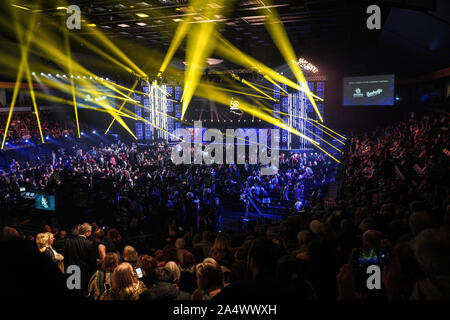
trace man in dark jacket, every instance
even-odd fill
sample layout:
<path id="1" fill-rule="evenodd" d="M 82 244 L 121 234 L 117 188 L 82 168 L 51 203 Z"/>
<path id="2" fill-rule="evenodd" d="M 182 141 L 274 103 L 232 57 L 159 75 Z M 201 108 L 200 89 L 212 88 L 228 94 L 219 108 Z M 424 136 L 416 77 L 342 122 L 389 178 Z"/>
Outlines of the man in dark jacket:
<path id="1" fill-rule="evenodd" d="M 147 290 L 140 294 L 140 300 L 190 300 L 191 298 L 190 294 L 186 292 L 180 290 L 173 282 L 173 275 L 168 269 L 164 268 L 158 268 L 153 270 L 152 274 L 148 275 L 148 279 L 152 284 L 147 284 L 148 288 Z"/>
<path id="2" fill-rule="evenodd" d="M 80 227 L 78 236 L 74 238 L 67 240 L 64 248 L 65 258 L 64 265 L 65 263 L 65 269 L 72 265 L 76 265 L 80 268 L 81 274 L 81 290 L 87 293 L 89 280 L 92 275 L 97 269 L 96 256 L 96 248 L 93 241 L 89 239 L 92 232 L 92 226 L 87 223 L 83 223 Z"/>

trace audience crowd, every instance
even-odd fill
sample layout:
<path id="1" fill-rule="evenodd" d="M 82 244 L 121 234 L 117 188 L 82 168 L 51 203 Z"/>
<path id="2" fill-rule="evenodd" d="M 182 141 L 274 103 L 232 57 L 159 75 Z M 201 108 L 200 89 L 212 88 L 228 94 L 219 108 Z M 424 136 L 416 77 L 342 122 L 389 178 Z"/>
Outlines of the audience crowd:
<path id="1" fill-rule="evenodd" d="M 10 143 L 14 144 L 23 142 L 25 140 L 34 140 L 38 141 L 41 139 L 38 125 L 37 124 L 37 119 L 34 113 L 26 112 L 14 112 L 11 119 L 6 140 Z M 66 135 L 71 136 L 76 132 L 76 128 L 73 123 L 73 121 L 66 121 L 56 118 L 51 112 L 41 111 L 39 114 L 40 125 L 41 125 L 43 137 L 48 137 L 56 139 L 65 137 Z M 0 136 L 3 137 L 8 117 L 8 113 L 0 113 Z"/>
<path id="2" fill-rule="evenodd" d="M 50 163 L 33 167 L 15 162 L 0 177 L 0 193 L 15 193 L 20 187 L 57 196 L 58 212 L 67 212 L 66 218 L 41 221 L 41 231 L 36 235 L 24 234 L 14 223 L 3 228 L 1 250 L 10 258 L 4 264 L 18 277 L 6 276 L 2 279 L 12 298 L 32 297 L 81 298 L 96 300 L 314 300 L 361 299 L 373 300 L 450 299 L 450 210 L 448 156 L 443 152 L 449 145 L 448 116 L 440 113 L 417 119 L 412 117 L 391 127 L 379 129 L 364 136 L 348 138 L 337 175 L 342 185 L 337 203 L 331 208 L 324 205 L 322 187 L 333 179 L 335 167 L 329 159 L 320 154 L 305 155 L 297 154 L 280 155 L 279 172 L 273 176 L 261 176 L 260 165 L 173 165 L 170 160 L 171 148 L 167 144 L 143 148 L 119 144 L 83 150 L 74 145 L 72 150 L 60 150 Z M 249 197 L 256 203 L 265 201 L 274 192 L 280 193 L 281 198 L 292 201 L 293 211 L 279 224 L 266 219 L 248 224 L 245 230 L 225 229 L 221 221 L 228 202 L 241 203 L 242 212 Z M 383 248 L 389 257 L 382 267 L 382 289 L 368 290 L 366 270 L 357 266 L 352 255 L 356 247 L 367 251 Z M 62 273 L 72 265 L 78 265 L 81 271 L 80 290 L 67 290 L 66 278 L 71 275 Z M 90 207 L 89 211 L 71 212 L 70 208 Z"/>

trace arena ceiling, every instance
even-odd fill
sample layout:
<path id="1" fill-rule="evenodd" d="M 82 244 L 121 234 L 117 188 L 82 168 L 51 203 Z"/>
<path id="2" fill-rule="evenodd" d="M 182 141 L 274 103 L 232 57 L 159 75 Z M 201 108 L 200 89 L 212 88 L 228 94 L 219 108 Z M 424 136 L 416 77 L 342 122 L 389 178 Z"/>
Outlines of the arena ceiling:
<path id="1" fill-rule="evenodd" d="M 405 64 L 404 73 L 427 72 L 426 66 L 430 65 L 431 70 L 447 65 L 448 32 L 442 32 L 442 27 L 449 27 L 449 16 L 435 10 L 439 7 L 449 10 L 447 0 L 374 0 L 279 0 L 274 2 L 273 8 L 277 10 L 298 56 L 302 56 L 319 66 L 329 63 L 334 67 L 342 66 L 349 70 L 347 64 L 359 68 L 366 63 L 360 56 L 383 57 L 383 66 L 387 69 L 398 66 L 399 62 Z M 65 8 L 70 4 L 78 5 L 82 12 L 82 30 L 76 31 L 86 37 L 92 36 L 92 27 L 100 31 L 114 41 L 125 40 L 130 46 L 134 43 L 156 49 L 163 54 L 168 48 L 178 24 L 187 17 L 188 0 L 73 0 L 69 1 L 55 0 L 38 1 L 34 0 L 12 0 L 8 2 L 45 16 L 50 21 L 67 17 Z M 264 5 L 263 0 L 237 0 L 227 16 L 217 15 L 215 22 L 221 25 L 220 33 L 238 48 L 272 67 L 283 65 L 284 61 L 264 25 L 268 18 L 259 11 Z M 365 27 L 367 16 L 366 11 L 368 4 L 379 3 L 382 7 L 382 24 L 388 26 L 388 30 L 369 30 Z M 426 37 L 417 37 L 411 32 L 419 27 L 426 30 L 425 34 L 433 35 L 432 43 L 427 43 Z M 183 43 L 175 57 L 175 63 L 182 63 L 185 53 Z M 199 12 L 194 14 L 193 24 L 205 22 L 205 17 Z M 420 19 L 420 26 L 400 23 L 400 22 Z M 75 43 L 72 48 L 83 53 L 83 43 Z M 395 51 L 408 53 L 407 59 L 398 55 L 394 55 Z M 220 67 L 227 68 L 235 67 L 225 61 Z M 379 65 L 372 63 L 374 71 L 379 69 Z M 388 46 L 389 52 L 383 51 Z M 414 65 L 416 69 L 410 69 Z"/>

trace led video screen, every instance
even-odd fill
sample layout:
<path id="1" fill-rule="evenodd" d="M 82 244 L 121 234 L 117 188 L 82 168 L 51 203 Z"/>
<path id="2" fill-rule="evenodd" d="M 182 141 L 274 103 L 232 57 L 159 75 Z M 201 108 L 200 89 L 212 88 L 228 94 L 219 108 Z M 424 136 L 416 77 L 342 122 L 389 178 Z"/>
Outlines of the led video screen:
<path id="1" fill-rule="evenodd" d="M 360 77 L 346 77 L 343 81 L 343 106 L 390 106 L 394 105 L 394 89 L 395 77 L 392 73 L 388 75 L 362 76 Z"/>

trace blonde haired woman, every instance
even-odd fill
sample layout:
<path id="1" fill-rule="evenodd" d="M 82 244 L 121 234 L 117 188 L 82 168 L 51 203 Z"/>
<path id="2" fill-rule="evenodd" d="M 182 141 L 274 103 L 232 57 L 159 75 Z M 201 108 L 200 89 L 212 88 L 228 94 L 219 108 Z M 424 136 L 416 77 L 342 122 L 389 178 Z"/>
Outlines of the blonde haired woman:
<path id="1" fill-rule="evenodd" d="M 210 300 L 219 293 L 225 286 L 224 282 L 224 278 L 222 270 L 219 265 L 209 262 L 204 262 L 197 265 L 196 268 L 197 284 L 198 288 L 193 292 L 192 296 L 192 300 Z"/>
<path id="2" fill-rule="evenodd" d="M 54 240 L 53 234 L 49 232 L 44 232 L 46 233 L 40 233 L 36 235 L 36 241 L 35 239 L 39 251 L 47 256 L 56 264 L 57 264 L 60 269 L 60 270 L 64 270 L 62 265 L 61 265 L 63 260 L 63 256 L 57 253 L 51 246 L 53 244 Z"/>
<path id="3" fill-rule="evenodd" d="M 234 260 L 229 246 L 229 239 L 227 235 L 220 232 L 217 236 L 212 248 L 211 248 L 210 252 L 209 257 L 214 259 L 219 265 L 223 265 L 227 267 L 227 268 L 231 268 L 231 266 Z"/>
<path id="4" fill-rule="evenodd" d="M 54 237 L 53 233 L 49 232 L 45 232 L 48 236 L 48 243 L 47 250 L 53 254 L 54 260 L 58 265 L 59 269 L 64 273 L 64 263 L 63 265 L 64 260 L 64 256 L 55 251 L 52 246 L 54 243 Z"/>
<path id="5" fill-rule="evenodd" d="M 139 256 L 137 252 L 134 247 L 128 245 L 124 247 L 123 254 L 123 261 L 126 262 L 130 263 L 132 266 L 132 267 L 136 267 L 136 264 Z"/>
<path id="6" fill-rule="evenodd" d="M 145 285 L 138 279 L 136 273 L 135 273 L 131 264 L 125 262 L 118 265 L 113 272 L 111 289 L 102 294 L 99 300 L 138 300 L 140 295 L 143 291 L 147 289 Z"/>
<path id="7" fill-rule="evenodd" d="M 164 268 L 170 271 L 170 272 L 173 276 L 173 280 L 177 285 L 181 277 L 181 271 L 179 266 L 173 261 L 168 261 L 164 267 Z"/>

